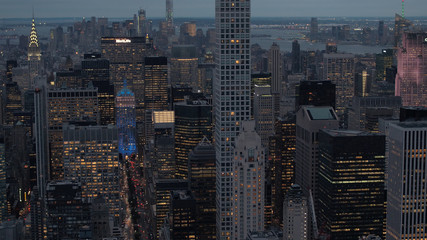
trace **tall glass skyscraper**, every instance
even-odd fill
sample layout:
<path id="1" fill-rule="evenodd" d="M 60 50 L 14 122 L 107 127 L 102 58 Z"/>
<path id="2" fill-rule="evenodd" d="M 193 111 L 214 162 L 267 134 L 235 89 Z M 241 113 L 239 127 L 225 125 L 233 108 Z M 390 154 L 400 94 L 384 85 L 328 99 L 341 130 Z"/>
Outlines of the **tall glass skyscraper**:
<path id="1" fill-rule="evenodd" d="M 427 106 L 427 33 L 417 32 L 406 32 L 402 38 L 402 45 L 398 50 L 397 57 L 398 55 L 398 63 L 395 87 L 395 96 L 401 96 L 403 106 Z"/>
<path id="2" fill-rule="evenodd" d="M 211 112 L 212 106 L 205 101 L 197 100 L 199 101 L 190 101 L 178 103 L 175 106 L 175 112 L 176 116 L 175 125 L 175 154 L 177 169 L 176 177 L 182 179 L 187 179 L 188 175 L 188 159 L 190 151 L 205 137 L 210 140 L 212 135 L 212 116 Z"/>
<path id="3" fill-rule="evenodd" d="M 116 98 L 116 121 L 119 133 L 119 151 L 123 156 L 127 155 L 129 156 L 134 153 L 136 153 L 136 142 L 135 138 L 136 124 L 135 99 L 134 93 L 127 88 L 127 84 L 125 79 L 123 88 L 118 92 Z"/>
<path id="4" fill-rule="evenodd" d="M 166 19 L 168 31 L 168 34 L 174 34 L 173 16 L 173 0 L 166 0 Z"/>
<path id="5" fill-rule="evenodd" d="M 427 150 L 427 121 L 405 121 L 390 124 L 389 129 L 388 167 L 387 190 L 387 220 L 386 239 L 398 240 L 407 239 L 426 239 L 427 225 L 426 215 L 425 211 L 427 198 L 426 194 Z"/>
<path id="6" fill-rule="evenodd" d="M 35 82 L 35 77 L 39 75 L 40 70 L 41 66 L 41 50 L 39 44 L 34 16 L 33 15 L 31 31 L 29 39 L 28 50 L 28 54 L 27 59 L 29 64 L 30 84 L 31 88 L 34 88 Z"/>
<path id="7" fill-rule="evenodd" d="M 215 131 L 216 167 L 217 211 L 217 239 L 234 239 L 234 226 L 235 224 L 232 213 L 232 184 L 233 180 L 232 173 L 233 152 L 234 144 L 240 128 L 241 122 L 250 118 L 250 65 L 250 0 L 215 0 L 215 6 L 216 42 L 215 59 L 216 63 L 215 76 L 213 85 L 214 89 L 214 113 L 216 126 Z"/>

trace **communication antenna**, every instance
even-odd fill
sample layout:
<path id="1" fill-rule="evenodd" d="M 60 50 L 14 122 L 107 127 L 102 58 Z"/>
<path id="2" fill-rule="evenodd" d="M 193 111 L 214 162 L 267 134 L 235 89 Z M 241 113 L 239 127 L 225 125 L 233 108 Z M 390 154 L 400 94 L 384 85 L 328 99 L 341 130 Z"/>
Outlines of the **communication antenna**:
<path id="1" fill-rule="evenodd" d="M 402 18 L 404 18 L 404 0 L 402 0 Z"/>

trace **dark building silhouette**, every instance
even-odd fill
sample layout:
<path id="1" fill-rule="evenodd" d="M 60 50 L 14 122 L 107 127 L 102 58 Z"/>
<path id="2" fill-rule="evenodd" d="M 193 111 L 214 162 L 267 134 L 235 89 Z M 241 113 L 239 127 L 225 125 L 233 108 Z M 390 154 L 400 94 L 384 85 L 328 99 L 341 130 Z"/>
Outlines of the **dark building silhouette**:
<path id="1" fill-rule="evenodd" d="M 379 21 L 377 35 L 378 35 L 377 42 L 379 44 L 383 44 L 384 42 L 384 21 Z"/>
<path id="2" fill-rule="evenodd" d="M 335 85 L 330 81 L 303 81 L 296 87 L 296 94 L 295 109 L 297 112 L 299 108 L 304 105 L 323 106 L 332 106 L 335 110 L 335 90 L 336 92 Z"/>
<path id="3" fill-rule="evenodd" d="M 4 117 L 4 121 L 3 119 L 4 124 L 9 125 L 13 125 L 14 123 L 14 112 L 17 111 L 21 111 L 23 106 L 22 105 L 21 92 L 19 87 L 17 83 L 15 82 L 9 82 L 5 84 L 5 96 Z"/>
<path id="4" fill-rule="evenodd" d="M 6 63 L 6 77 L 7 81 L 11 82 L 13 80 L 12 77 L 13 77 L 12 74 L 13 68 L 15 68 L 19 65 L 17 65 L 17 61 L 15 60 L 7 60 Z"/>
<path id="5" fill-rule="evenodd" d="M 399 119 L 401 122 L 406 121 L 427 121 L 427 107 L 402 107 L 404 108 L 400 108 L 400 117 Z"/>
<path id="6" fill-rule="evenodd" d="M 102 240 L 102 239 L 107 237 L 111 237 L 110 218 L 109 208 L 104 198 L 100 195 L 99 196 L 95 198 L 92 202 L 90 211 L 91 215 L 92 238 L 94 240 Z"/>
<path id="7" fill-rule="evenodd" d="M 171 239 L 178 240 L 193 240 L 197 239 L 196 231 L 198 223 L 198 219 L 196 217 L 196 201 L 191 191 L 187 190 L 183 190 L 179 191 L 172 191 L 171 194 L 170 215 L 171 221 L 170 220 L 171 230 Z"/>
<path id="8" fill-rule="evenodd" d="M 57 72 L 56 75 L 55 87 L 60 88 L 67 88 L 65 87 L 72 88 L 78 88 L 85 87 L 83 81 L 81 74 L 81 70 L 79 70 L 69 69 L 69 70 Z"/>
<path id="9" fill-rule="evenodd" d="M 393 58 L 394 54 L 393 53 L 393 49 L 383 49 L 381 53 L 380 54 L 376 54 L 376 59 L 375 64 L 376 62 L 376 75 L 377 73 L 376 80 L 379 81 L 385 81 L 387 78 L 387 69 L 391 68 L 393 63 Z M 393 78 L 393 82 L 394 84 L 394 80 Z"/>
<path id="10" fill-rule="evenodd" d="M 149 216 L 151 219 L 151 228 L 156 237 L 159 238 L 159 231 L 161 228 L 170 211 L 171 207 L 172 197 L 171 192 L 174 191 L 188 190 L 189 188 L 188 181 L 179 179 L 158 179 L 154 178 L 152 183 L 150 183 L 148 194 L 148 200 L 149 204 L 156 205 L 155 211 L 150 211 Z"/>
<path id="11" fill-rule="evenodd" d="M 272 209 L 274 209 L 272 220 L 275 225 L 279 225 L 283 224 L 282 218 L 283 216 L 283 203 L 286 193 L 294 182 L 295 170 L 295 165 L 294 161 L 296 145 L 296 118 L 294 114 L 290 114 L 282 118 L 277 118 L 275 124 L 275 136 L 270 137 L 269 152 L 270 157 L 268 163 L 266 177 L 271 180 L 271 195 Z"/>
<path id="12" fill-rule="evenodd" d="M 193 88 L 187 85 L 172 85 L 169 89 L 169 103 L 170 109 L 174 110 L 174 104 L 179 102 L 183 102 L 185 100 L 185 96 L 190 96 L 193 94 L 192 89 Z"/>
<path id="13" fill-rule="evenodd" d="M 188 101 L 175 104 L 175 154 L 177 171 L 176 176 L 177 178 L 184 179 L 188 178 L 188 153 L 205 137 L 210 140 L 212 137 L 212 106 L 205 101 L 202 100 Z"/>
<path id="14" fill-rule="evenodd" d="M 100 124 L 102 125 L 115 124 L 115 116 L 114 93 L 114 85 L 110 81 L 110 70 L 109 68 L 110 64 L 108 60 L 101 57 L 101 53 L 92 53 L 90 54 L 85 54 L 82 63 L 82 69 L 81 73 L 83 82 L 85 88 L 90 82 L 94 87 L 98 88 L 98 102 L 100 118 Z"/>
<path id="15" fill-rule="evenodd" d="M 319 189 L 318 194 L 318 225 L 322 226 L 320 230 L 329 234 L 331 240 L 335 240 L 356 239 L 360 236 L 365 236 L 372 234 L 383 236 L 383 230 L 385 218 L 385 192 L 384 188 L 385 178 L 385 136 L 358 131 L 344 130 L 321 130 L 319 133 L 319 158 L 318 185 Z M 347 231 L 347 229 L 352 229 L 352 231 Z"/>
<path id="16" fill-rule="evenodd" d="M 292 43 L 292 50 L 291 54 L 292 62 L 292 73 L 300 73 L 301 71 L 301 58 L 300 45 L 297 40 L 294 40 Z"/>
<path id="17" fill-rule="evenodd" d="M 166 57 L 146 57 L 145 60 L 144 74 L 145 78 L 144 83 L 145 84 L 144 91 L 145 95 L 144 98 L 145 110 L 168 110 L 168 63 Z"/>
<path id="18" fill-rule="evenodd" d="M 213 145 L 205 138 L 189 153 L 188 162 L 188 177 L 191 191 L 193 192 L 196 201 L 197 209 L 197 239 L 215 239 L 216 228 L 215 215 L 216 207 L 215 198 L 216 194 L 215 179 L 216 174 L 215 161 L 215 150 Z"/>
<path id="19" fill-rule="evenodd" d="M 314 17 L 311 18 L 310 31 L 310 38 L 313 42 L 313 40 L 317 40 L 318 38 L 318 19 Z"/>
<path id="20" fill-rule="evenodd" d="M 47 235 L 48 239 L 62 239 L 79 239 L 80 233 L 84 226 L 90 226 L 91 222 L 90 213 L 90 204 L 84 201 L 82 197 L 81 184 L 67 181 L 60 182 L 52 182 L 48 184 L 46 192 L 47 192 L 46 205 L 47 203 Z"/>

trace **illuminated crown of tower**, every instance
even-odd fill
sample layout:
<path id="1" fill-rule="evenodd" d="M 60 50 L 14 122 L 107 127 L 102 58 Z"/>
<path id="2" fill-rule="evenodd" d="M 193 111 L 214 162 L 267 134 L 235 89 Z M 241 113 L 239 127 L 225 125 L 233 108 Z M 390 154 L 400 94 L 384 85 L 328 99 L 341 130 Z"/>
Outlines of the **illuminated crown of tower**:
<path id="1" fill-rule="evenodd" d="M 32 25 L 30 35 L 29 47 L 39 47 L 39 42 L 38 40 L 36 28 L 34 16 L 34 9 L 33 12 Z"/>

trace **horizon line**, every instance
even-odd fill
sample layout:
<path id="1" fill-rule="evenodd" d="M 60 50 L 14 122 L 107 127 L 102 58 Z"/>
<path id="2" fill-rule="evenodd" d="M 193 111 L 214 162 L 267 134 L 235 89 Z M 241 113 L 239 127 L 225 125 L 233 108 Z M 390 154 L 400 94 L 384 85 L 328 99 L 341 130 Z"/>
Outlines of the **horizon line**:
<path id="1" fill-rule="evenodd" d="M 314 18 L 312 17 L 319 18 L 394 18 L 394 16 L 285 16 L 287 17 L 281 16 L 253 16 L 250 18 L 282 18 L 286 19 L 291 18 Z M 100 18 L 123 19 L 133 19 L 133 17 L 120 17 L 98 16 L 70 16 L 64 17 L 60 16 L 62 17 L 39 17 L 35 19 L 69 19 L 82 18 L 89 19 L 92 17 Z M 210 17 L 202 16 L 180 16 L 178 17 L 174 17 L 174 19 L 196 18 L 201 19 L 213 19 L 216 17 L 214 16 L 208 16 Z M 7 17 L 3 17 L 5 18 L 0 18 L 0 20 L 4 20 L 25 19 L 32 19 L 32 17 L 13 17 L 11 18 Z M 408 16 L 410 17 L 405 17 L 408 18 L 427 18 L 427 16 Z M 154 17 L 146 19 L 153 19 L 157 20 L 159 19 L 163 19 L 166 17 Z"/>

